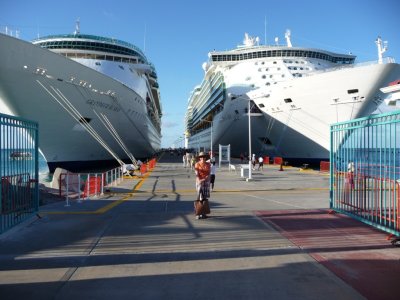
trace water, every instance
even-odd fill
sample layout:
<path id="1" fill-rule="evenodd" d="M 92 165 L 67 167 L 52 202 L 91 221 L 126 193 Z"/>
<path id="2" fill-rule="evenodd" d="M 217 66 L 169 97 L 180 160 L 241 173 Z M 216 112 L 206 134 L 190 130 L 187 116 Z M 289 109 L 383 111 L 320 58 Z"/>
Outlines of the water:
<path id="1" fill-rule="evenodd" d="M 358 173 L 368 176 L 377 178 L 400 179 L 400 149 L 394 148 L 344 148 L 337 153 L 334 159 L 337 170 L 343 171 L 347 171 L 348 162 L 353 162 Z"/>
<path id="2" fill-rule="evenodd" d="M 24 150 L 16 149 L 1 149 L 1 160 L 0 171 L 1 175 L 9 175 L 17 173 L 23 173 L 27 172 L 34 173 L 34 151 L 25 149 Z M 48 181 L 50 176 L 48 167 L 45 158 L 39 153 L 38 165 L 39 171 L 39 181 Z M 20 151 L 26 153 L 30 153 L 32 156 L 32 158 L 26 158 L 14 159 L 10 158 L 11 153 L 15 152 Z"/>

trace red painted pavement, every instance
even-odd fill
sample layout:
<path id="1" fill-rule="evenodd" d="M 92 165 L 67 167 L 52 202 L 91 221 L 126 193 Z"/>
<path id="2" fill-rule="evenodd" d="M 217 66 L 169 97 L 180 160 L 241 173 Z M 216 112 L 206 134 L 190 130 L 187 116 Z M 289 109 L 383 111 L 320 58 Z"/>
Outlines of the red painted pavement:
<path id="1" fill-rule="evenodd" d="M 400 299 L 400 248 L 392 246 L 387 239 L 389 234 L 378 230 L 368 225 L 341 214 L 328 214 L 328 210 L 281 210 L 277 211 L 256 211 L 257 216 L 274 227 L 284 236 L 300 248 L 303 249 L 315 259 L 334 273 L 344 281 L 357 290 L 368 299 L 386 300 L 393 299 Z"/>

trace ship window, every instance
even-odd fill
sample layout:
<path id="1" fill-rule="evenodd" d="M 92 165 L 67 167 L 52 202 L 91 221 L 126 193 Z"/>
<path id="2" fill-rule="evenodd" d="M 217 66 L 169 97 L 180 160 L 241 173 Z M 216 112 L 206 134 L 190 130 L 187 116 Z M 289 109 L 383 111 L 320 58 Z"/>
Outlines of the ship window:
<path id="1" fill-rule="evenodd" d="M 94 63 L 98 66 L 100 66 L 102 64 L 99 62 Z"/>
<path id="2" fill-rule="evenodd" d="M 265 107 L 265 105 L 261 103 L 260 102 L 259 107 L 261 107 L 261 108 Z"/>
<path id="3" fill-rule="evenodd" d="M 357 89 L 351 89 L 347 91 L 349 95 L 350 94 L 357 93 L 360 91 Z"/>
<path id="4" fill-rule="evenodd" d="M 291 103 L 293 101 L 289 98 L 287 98 L 283 100 L 285 101 L 283 102 L 287 103 Z"/>
<path id="5" fill-rule="evenodd" d="M 262 75 L 262 79 L 266 79 L 266 75 Z"/>
<path id="6" fill-rule="evenodd" d="M 121 65 L 119 65 L 119 68 L 123 70 L 124 70 L 124 67 Z"/>
<path id="7" fill-rule="evenodd" d="M 267 81 L 265 85 L 268 86 L 271 84 L 268 82 Z"/>
<path id="8" fill-rule="evenodd" d="M 275 62 L 274 60 L 273 64 L 277 64 L 276 60 Z"/>

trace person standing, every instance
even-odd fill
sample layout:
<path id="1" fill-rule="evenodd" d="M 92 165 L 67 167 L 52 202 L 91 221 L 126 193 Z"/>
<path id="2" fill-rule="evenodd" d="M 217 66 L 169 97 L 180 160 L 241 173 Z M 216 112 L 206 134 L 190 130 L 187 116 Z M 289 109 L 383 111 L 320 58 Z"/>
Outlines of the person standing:
<path id="1" fill-rule="evenodd" d="M 183 167 L 186 168 L 187 158 L 186 159 L 186 154 L 184 153 L 182 158 L 183 160 Z"/>
<path id="2" fill-rule="evenodd" d="M 207 214 L 210 214 L 208 199 L 210 196 L 210 172 L 211 168 L 210 163 L 206 161 L 206 155 L 204 152 L 200 152 L 198 156 L 199 160 L 195 165 L 194 170 L 195 168 L 196 180 L 196 185 L 197 199 L 194 204 L 195 210 L 195 215 L 197 219 L 207 218 Z"/>
<path id="3" fill-rule="evenodd" d="M 251 159 L 252 165 L 252 169 L 255 170 L 256 158 L 255 154 L 253 154 Z"/>

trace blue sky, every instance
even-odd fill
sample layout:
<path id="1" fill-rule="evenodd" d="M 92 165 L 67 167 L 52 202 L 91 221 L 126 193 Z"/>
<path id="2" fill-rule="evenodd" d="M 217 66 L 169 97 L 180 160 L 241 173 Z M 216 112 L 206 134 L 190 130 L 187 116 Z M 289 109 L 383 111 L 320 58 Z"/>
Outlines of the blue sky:
<path id="1" fill-rule="evenodd" d="M 310 47 L 345 53 L 351 52 L 357 56 L 359 62 L 377 60 L 377 50 L 374 42 L 378 35 L 388 42 L 388 51 L 384 54 L 400 61 L 400 0 L 338 0 L 334 1 L 312 0 L 283 1 L 259 0 L 247 1 L 225 0 L 165 0 L 97 1 L 2 0 L 0 4 L 0 29 L 3 33 L 5 26 L 20 32 L 20 38 L 27 40 L 50 34 L 71 33 L 75 30 L 75 22 L 79 17 L 82 33 L 113 37 L 135 44 L 144 51 L 149 60 L 153 62 L 158 73 L 163 109 L 163 147 L 170 147 L 184 133 L 184 116 L 189 95 L 194 86 L 200 84 L 203 78 L 202 63 L 206 61 L 209 51 L 231 49 L 242 43 L 245 31 L 252 36 L 259 36 L 262 43 L 272 44 L 276 36 L 283 43 L 286 29 L 291 29 L 293 46 Z M 265 31 L 265 19 L 267 24 Z"/>

